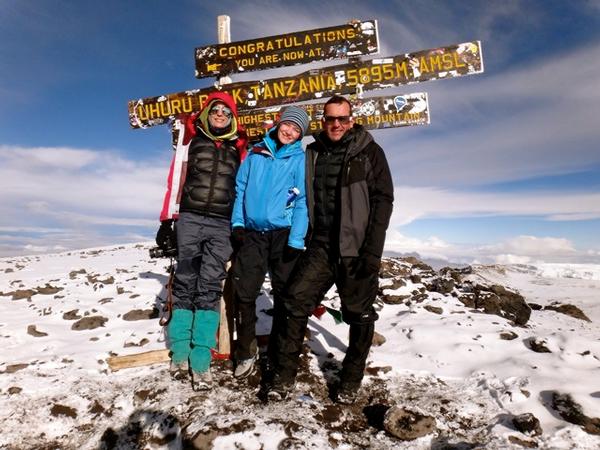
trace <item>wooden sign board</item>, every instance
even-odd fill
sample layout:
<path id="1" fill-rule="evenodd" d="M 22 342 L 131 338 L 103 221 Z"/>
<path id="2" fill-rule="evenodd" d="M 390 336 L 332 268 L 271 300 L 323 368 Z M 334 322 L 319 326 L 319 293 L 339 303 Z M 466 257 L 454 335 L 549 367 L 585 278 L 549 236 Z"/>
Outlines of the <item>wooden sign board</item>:
<path id="1" fill-rule="evenodd" d="M 382 59 L 377 59 L 307 71 L 295 76 L 256 81 L 237 82 L 223 86 L 222 90 L 230 93 L 236 102 L 239 110 L 272 106 L 327 98 L 334 94 L 350 94 L 439 79 L 445 79 L 480 73 L 484 71 L 480 41 L 474 41 L 401 55 Z M 198 111 L 210 92 L 215 91 L 216 87 L 211 87 L 155 97 L 129 101 L 129 120 L 132 127 L 141 128 L 164 123 L 183 113 Z"/>
<path id="2" fill-rule="evenodd" d="M 339 58 L 347 58 L 374 54 L 378 52 L 377 20 L 367 21 L 354 21 L 350 23 L 326 28 L 303 31 L 243 41 L 200 47 L 195 49 L 196 77 L 200 78 L 235 73 L 253 71 L 334 59 Z"/>
<path id="3" fill-rule="evenodd" d="M 419 125 L 426 125 L 430 123 L 427 93 L 413 93 L 405 95 L 392 95 L 352 100 L 354 122 L 364 126 L 368 130 L 391 128 Z M 277 123 L 281 112 L 285 109 L 285 106 L 241 111 L 239 115 L 239 122 L 243 124 L 251 141 L 260 139 L 265 133 L 269 129 Z M 303 108 L 310 118 L 308 134 L 320 131 L 322 127 L 323 108 L 325 103 L 294 105 Z"/>

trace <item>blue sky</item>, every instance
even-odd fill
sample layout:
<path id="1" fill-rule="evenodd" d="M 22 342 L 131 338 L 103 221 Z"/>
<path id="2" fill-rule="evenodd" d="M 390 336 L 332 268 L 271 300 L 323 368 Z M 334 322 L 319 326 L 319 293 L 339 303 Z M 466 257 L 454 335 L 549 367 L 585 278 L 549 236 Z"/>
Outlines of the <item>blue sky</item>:
<path id="1" fill-rule="evenodd" d="M 485 74 L 394 88 L 389 93 L 429 92 L 431 125 L 373 132 L 386 152 L 394 178 L 396 198 L 387 244 L 387 251 L 410 252 L 461 262 L 600 262 L 600 0 L 503 0 L 435 1 L 431 0 L 294 2 L 115 1 L 3 0 L 0 21 L 0 257 L 149 240 L 154 237 L 171 153 L 168 126 L 133 131 L 128 125 L 127 100 L 209 86 L 214 80 L 194 78 L 194 47 L 216 43 L 216 17 L 222 13 L 231 16 L 232 41 L 342 24 L 351 19 L 378 19 L 381 57 L 474 40 L 482 40 Z M 295 74 L 310 66 L 234 75 L 234 81 Z"/>

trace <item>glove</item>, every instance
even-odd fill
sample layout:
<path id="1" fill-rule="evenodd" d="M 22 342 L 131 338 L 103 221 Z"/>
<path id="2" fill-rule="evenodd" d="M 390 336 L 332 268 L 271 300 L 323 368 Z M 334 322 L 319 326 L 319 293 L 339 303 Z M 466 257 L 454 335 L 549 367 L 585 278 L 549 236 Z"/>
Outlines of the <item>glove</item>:
<path id="1" fill-rule="evenodd" d="M 157 233 L 156 238 L 156 243 L 158 247 L 165 251 L 176 246 L 176 236 L 175 231 L 173 227 L 173 220 L 168 220 L 162 221 Z"/>
<path id="2" fill-rule="evenodd" d="M 232 231 L 231 237 L 234 245 L 235 247 L 239 247 L 244 243 L 246 231 L 243 227 L 234 227 Z"/>
<path id="3" fill-rule="evenodd" d="M 286 262 L 289 262 L 294 260 L 302 254 L 304 250 L 293 247 L 286 245 L 284 249 L 283 248 L 282 260 Z"/>
<path id="4" fill-rule="evenodd" d="M 379 272 L 381 262 L 381 258 L 377 256 L 367 252 L 366 252 L 357 258 L 355 266 L 355 275 L 362 277 L 366 277 L 370 276 Z"/>

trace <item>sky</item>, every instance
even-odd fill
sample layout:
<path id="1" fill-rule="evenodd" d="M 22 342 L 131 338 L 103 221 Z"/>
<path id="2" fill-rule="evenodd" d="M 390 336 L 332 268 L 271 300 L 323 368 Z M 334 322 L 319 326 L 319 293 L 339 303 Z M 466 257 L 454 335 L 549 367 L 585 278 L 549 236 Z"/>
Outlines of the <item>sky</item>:
<path id="1" fill-rule="evenodd" d="M 413 84 L 371 94 L 428 92 L 431 123 L 426 126 L 373 131 L 374 138 L 386 152 L 394 180 L 395 202 L 386 245 L 388 254 L 416 252 L 425 257 L 460 263 L 532 263 L 539 262 L 600 263 L 600 0 L 502 0 L 436 1 L 432 0 L 293 2 L 253 1 L 88 1 L 0 0 L 0 257 L 152 240 L 155 236 L 171 155 L 169 126 L 133 130 L 128 123 L 127 101 L 210 86 L 215 79 L 195 79 L 194 48 L 217 43 L 217 15 L 231 16 L 231 39 L 237 41 L 343 24 L 352 19 L 378 19 L 380 56 L 389 56 L 475 40 L 482 41 L 484 74 Z M 264 79 L 300 73 L 312 65 L 233 75 L 233 81 Z"/>

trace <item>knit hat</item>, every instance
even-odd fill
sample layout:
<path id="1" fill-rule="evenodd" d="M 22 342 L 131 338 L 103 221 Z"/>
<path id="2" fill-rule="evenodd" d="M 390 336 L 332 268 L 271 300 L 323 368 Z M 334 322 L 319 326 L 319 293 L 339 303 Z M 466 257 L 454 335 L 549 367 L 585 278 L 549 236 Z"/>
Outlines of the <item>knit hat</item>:
<path id="1" fill-rule="evenodd" d="M 283 112 L 280 117 L 279 123 L 286 122 L 292 122 L 300 128 L 301 132 L 301 138 L 305 135 L 308 129 L 309 123 L 309 118 L 306 112 L 301 108 L 294 106 L 288 106 Z"/>

